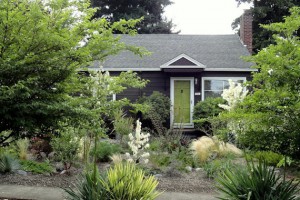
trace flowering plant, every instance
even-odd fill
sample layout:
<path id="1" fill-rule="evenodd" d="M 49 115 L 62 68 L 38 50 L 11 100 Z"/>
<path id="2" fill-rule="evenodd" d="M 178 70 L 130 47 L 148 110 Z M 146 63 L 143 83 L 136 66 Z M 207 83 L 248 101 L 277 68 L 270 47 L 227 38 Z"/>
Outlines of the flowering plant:
<path id="1" fill-rule="evenodd" d="M 136 122 L 136 128 L 134 136 L 131 132 L 129 135 L 129 140 L 128 144 L 131 149 L 132 152 L 132 156 L 130 153 L 126 153 L 127 161 L 131 162 L 140 163 L 144 162 L 146 164 L 149 162 L 148 158 L 150 155 L 149 153 L 145 151 L 148 147 L 149 149 L 149 140 L 150 134 L 148 133 L 143 133 L 141 130 L 141 123 L 138 119 Z"/>
<path id="2" fill-rule="evenodd" d="M 248 90 L 246 90 L 242 87 L 241 83 L 236 83 L 230 79 L 228 80 L 229 84 L 229 88 L 224 90 L 222 94 L 222 98 L 227 101 L 228 105 L 223 104 L 219 104 L 219 107 L 229 111 L 234 109 L 239 103 L 243 101 L 243 100 L 246 96 L 248 92 Z"/>

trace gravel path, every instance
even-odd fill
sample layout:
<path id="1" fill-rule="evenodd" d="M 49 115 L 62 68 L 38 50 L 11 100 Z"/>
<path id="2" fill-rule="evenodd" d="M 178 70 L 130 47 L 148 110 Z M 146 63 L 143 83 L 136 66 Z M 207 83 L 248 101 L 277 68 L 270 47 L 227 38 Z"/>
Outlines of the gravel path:
<path id="1" fill-rule="evenodd" d="M 172 192 L 176 192 L 195 193 L 199 192 L 212 193 L 214 192 L 214 182 L 204 177 L 203 172 L 191 172 L 187 173 L 177 174 L 173 176 L 169 174 L 162 174 L 157 177 L 158 181 L 159 181 L 158 190 Z M 28 173 L 27 175 L 12 174 L 0 175 L 1 184 L 9 184 L 30 186 L 49 187 L 59 187 L 63 188 L 70 187 L 76 182 L 79 173 L 72 173 L 72 175 L 67 175 L 65 174 L 61 175 L 57 174 L 49 175 L 32 174 Z"/>

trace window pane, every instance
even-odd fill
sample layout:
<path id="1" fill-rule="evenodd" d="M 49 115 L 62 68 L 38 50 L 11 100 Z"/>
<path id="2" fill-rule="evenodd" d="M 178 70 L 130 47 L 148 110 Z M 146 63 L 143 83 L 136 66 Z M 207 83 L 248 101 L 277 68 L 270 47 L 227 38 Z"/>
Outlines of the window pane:
<path id="1" fill-rule="evenodd" d="M 216 98 L 217 97 L 221 97 L 222 91 L 205 91 L 204 94 L 205 99 L 209 97 Z"/>
<path id="2" fill-rule="evenodd" d="M 204 85 L 205 90 L 223 90 L 223 81 L 221 80 L 205 80 Z"/>

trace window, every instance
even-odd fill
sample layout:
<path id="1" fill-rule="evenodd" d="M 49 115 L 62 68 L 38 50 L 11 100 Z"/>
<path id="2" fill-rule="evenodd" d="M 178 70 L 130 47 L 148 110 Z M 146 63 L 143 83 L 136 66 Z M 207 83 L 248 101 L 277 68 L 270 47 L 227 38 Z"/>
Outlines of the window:
<path id="1" fill-rule="evenodd" d="M 203 77 L 202 80 L 202 100 L 204 100 L 206 98 L 211 97 L 215 98 L 216 97 L 221 97 L 221 95 L 224 89 L 228 89 L 229 88 L 229 84 L 228 80 L 230 79 L 238 83 L 243 83 L 247 80 L 246 79 L 245 77 Z"/>

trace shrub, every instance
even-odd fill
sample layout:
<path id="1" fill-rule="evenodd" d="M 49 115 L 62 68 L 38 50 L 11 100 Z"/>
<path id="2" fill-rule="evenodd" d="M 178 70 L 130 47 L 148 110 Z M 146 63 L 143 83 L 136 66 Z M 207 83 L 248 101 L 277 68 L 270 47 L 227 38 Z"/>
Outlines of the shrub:
<path id="1" fill-rule="evenodd" d="M 122 152 L 121 151 L 121 147 L 119 145 L 110 143 L 111 142 L 104 141 L 97 143 L 97 149 L 93 148 L 90 153 L 93 156 L 95 156 L 97 161 L 102 162 L 106 162 L 110 161 L 110 157 L 114 154 Z"/>
<path id="2" fill-rule="evenodd" d="M 49 162 L 38 162 L 31 160 L 21 160 L 20 163 L 22 167 L 23 170 L 35 173 L 40 174 L 50 173 L 54 171 L 54 169 L 50 164 Z"/>
<path id="3" fill-rule="evenodd" d="M 61 131 L 60 136 L 53 138 L 51 142 L 50 143 L 55 153 L 55 159 L 64 163 L 64 166 L 65 170 L 69 169 L 71 166 L 75 161 L 79 152 L 80 144 L 80 140 L 76 135 L 73 129 L 71 128 L 65 128 L 67 129 Z"/>
<path id="4" fill-rule="evenodd" d="M 219 174 L 225 171 L 226 170 L 231 169 L 229 168 L 233 167 L 233 164 L 231 160 L 226 158 L 222 158 L 224 159 L 218 159 L 214 160 L 204 163 L 203 168 L 206 173 L 207 177 L 210 178 L 214 178 Z"/>
<path id="5" fill-rule="evenodd" d="M 12 172 L 20 168 L 20 166 L 18 160 L 17 160 L 10 155 L 6 153 L 1 153 L 0 156 L 0 173 L 7 173 Z"/>
<path id="6" fill-rule="evenodd" d="M 28 155 L 29 141 L 26 137 L 25 139 L 21 139 L 16 142 L 18 152 L 19 156 L 19 159 L 23 160 L 27 160 Z"/>
<path id="7" fill-rule="evenodd" d="M 154 176 L 150 176 L 146 177 L 142 169 L 138 169 L 134 164 L 128 162 L 124 163 L 118 164 L 108 170 L 106 180 L 102 181 L 103 186 L 108 192 L 110 196 L 110 199 L 118 200 L 121 199 L 131 200 L 140 199 L 145 199 L 152 200 L 156 198 L 159 194 L 156 190 L 158 183 Z"/>
<path id="8" fill-rule="evenodd" d="M 233 168 L 225 170 L 224 173 L 217 178 L 218 185 L 217 186 L 218 190 L 223 194 L 223 197 L 219 197 L 219 199 L 238 199 L 256 200 L 260 199 L 267 200 L 289 200 L 296 199 L 296 193 L 300 190 L 296 188 L 300 183 L 293 184 L 293 180 L 288 181 L 282 180 L 279 176 L 275 174 L 274 169 L 267 166 L 266 162 L 259 161 L 259 164 L 249 163 L 246 169 L 240 168 Z"/>
<path id="9" fill-rule="evenodd" d="M 206 98 L 204 101 L 200 101 L 195 105 L 194 110 L 194 119 L 206 118 L 211 117 L 217 116 L 219 113 L 223 111 L 223 109 L 219 107 L 219 104 L 225 103 L 225 101 L 224 99 L 220 97 L 216 98 L 208 97 L 210 98 Z"/>
<path id="10" fill-rule="evenodd" d="M 141 97 L 137 102 L 145 105 L 143 107 L 149 108 L 146 110 L 144 110 L 143 117 L 144 120 L 147 119 L 151 121 L 150 128 L 154 128 L 160 136 L 165 130 L 164 125 L 169 118 L 170 112 L 171 103 L 170 98 L 160 92 L 154 91 L 150 96 L 146 97 L 145 96 Z M 142 122 L 146 125 L 147 123 Z"/>
<path id="11" fill-rule="evenodd" d="M 114 119 L 113 123 L 114 127 L 114 131 L 120 136 L 120 142 L 122 142 L 123 136 L 127 135 L 132 132 L 133 128 L 133 122 L 134 122 L 133 118 L 129 117 L 125 117 L 125 114 L 124 114 L 122 109 L 118 109 L 120 110 L 115 110 L 114 115 Z"/>
<path id="12" fill-rule="evenodd" d="M 208 97 L 210 98 L 206 98 L 204 101 L 200 101 L 195 105 L 194 110 L 193 119 L 195 119 L 194 124 L 195 122 L 195 127 L 204 132 L 211 135 L 212 133 L 212 126 L 209 119 L 217 116 L 224 110 L 218 106 L 221 104 L 225 103 L 225 100 L 220 97 L 216 98 L 214 98 Z"/>
<path id="13" fill-rule="evenodd" d="M 265 161 L 268 165 L 275 166 L 283 159 L 284 159 L 284 156 L 280 154 L 270 151 L 256 151 L 258 152 L 248 154 L 247 157 L 254 158 L 255 158 L 261 161 Z"/>

